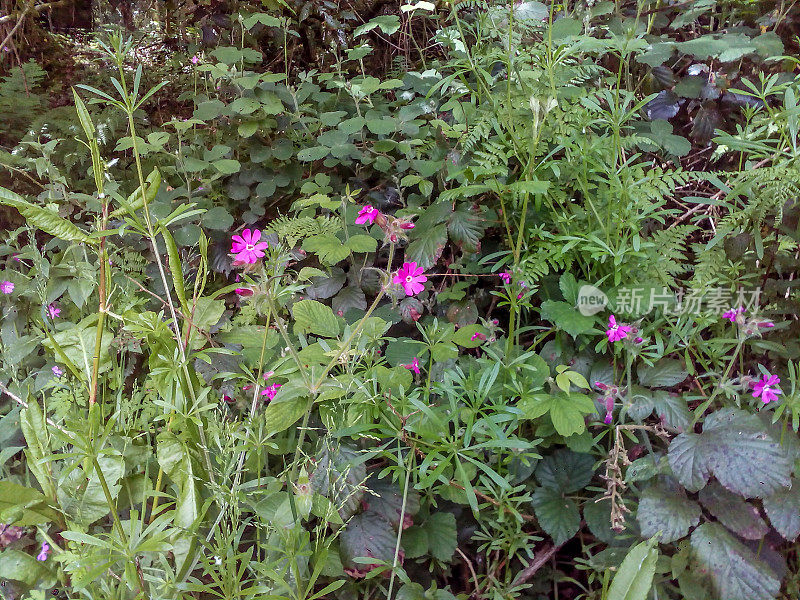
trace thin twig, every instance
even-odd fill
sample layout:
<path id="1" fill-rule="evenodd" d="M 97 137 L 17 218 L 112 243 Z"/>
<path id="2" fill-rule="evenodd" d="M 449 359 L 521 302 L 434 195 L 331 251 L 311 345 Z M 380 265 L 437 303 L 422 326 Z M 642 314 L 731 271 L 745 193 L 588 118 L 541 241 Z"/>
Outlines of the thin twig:
<path id="1" fill-rule="evenodd" d="M 27 14 L 33 7 L 35 0 L 30 0 L 30 1 L 21 14 L 17 22 L 0 44 L 0 52 L 2 52 L 6 45 L 23 23 Z M 4 22 L 12 20 L 12 16 L 9 15 L 4 17 L 0 17 L 0 25 Z"/>
<path id="2" fill-rule="evenodd" d="M 21 406 L 27 410 L 29 406 L 28 403 L 18 396 L 9 390 L 4 384 L 0 383 L 0 390 L 14 401 Z M 53 427 L 57 429 L 63 433 L 68 434 L 67 430 L 61 426 L 57 424 L 49 418 L 46 418 L 46 422 Z"/>
<path id="3" fill-rule="evenodd" d="M 31 0 L 29 7 L 23 12 L 19 19 L 20 23 L 26 12 L 31 8 L 36 15 L 46 11 L 73 3 L 75 0 L 58 0 L 53 2 L 49 2 L 34 6 L 35 0 Z M 0 24 L 11 21 L 16 17 L 10 14 L 0 17 Z M 3 47 L 0 44 L 0 49 Z"/>
<path id="4" fill-rule="evenodd" d="M 517 587 L 529 579 L 547 562 L 552 558 L 562 545 L 546 545 L 536 554 L 534 559 L 521 571 L 517 574 L 512 583 L 512 587 Z"/>

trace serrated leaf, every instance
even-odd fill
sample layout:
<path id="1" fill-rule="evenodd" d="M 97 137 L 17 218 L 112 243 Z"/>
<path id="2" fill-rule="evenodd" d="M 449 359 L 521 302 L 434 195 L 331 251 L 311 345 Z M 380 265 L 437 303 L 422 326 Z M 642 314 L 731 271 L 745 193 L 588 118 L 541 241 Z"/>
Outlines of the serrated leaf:
<path id="1" fill-rule="evenodd" d="M 720 525 L 716 523 L 704 523 L 692 533 L 691 544 L 694 554 L 701 567 L 707 571 L 717 596 L 726 600 L 773 600 L 780 590 L 780 582 L 768 566 L 764 563 Z"/>
<path id="2" fill-rule="evenodd" d="M 607 600 L 646 600 L 653 582 L 658 556 L 658 552 L 655 547 L 655 539 L 639 543 L 629 551 L 619 568 L 608 590 Z"/>
<path id="3" fill-rule="evenodd" d="M 303 241 L 302 248 L 308 252 L 313 252 L 317 254 L 321 262 L 327 265 L 333 265 L 347 258 L 350 254 L 349 248 L 339 240 L 336 236 L 328 234 L 322 234 L 307 238 Z"/>
<path id="4" fill-rule="evenodd" d="M 592 316 L 587 316 L 582 314 L 570 304 L 559 301 L 547 300 L 541 304 L 541 313 L 542 319 L 549 321 L 573 337 L 576 337 L 581 334 L 590 332 L 593 328 L 595 323 L 595 318 Z"/>
<path id="5" fill-rule="evenodd" d="M 399 528 L 401 523 L 400 516 L 404 515 L 404 529 L 410 525 L 413 517 L 419 511 L 420 505 L 419 493 L 413 489 L 408 489 L 405 500 L 405 508 L 403 512 L 403 494 L 399 486 L 386 479 L 378 479 L 372 476 L 367 483 L 367 490 L 363 497 L 362 503 L 366 505 L 366 510 L 377 513 L 391 523 L 393 527 Z M 402 369 L 407 373 L 409 371 Z"/>
<path id="6" fill-rule="evenodd" d="M 447 242 L 447 230 L 446 225 L 441 224 L 430 227 L 421 227 L 418 223 L 414 230 L 414 238 L 410 243 L 405 252 L 405 260 L 408 262 L 415 262 L 421 267 L 426 270 L 432 267 L 440 257 L 445 245 Z"/>
<path id="7" fill-rule="evenodd" d="M 531 502 L 540 525 L 545 532 L 552 537 L 555 544 L 560 546 L 576 534 L 580 526 L 580 514 L 576 505 L 572 500 L 563 496 L 561 492 L 553 488 L 539 487 L 534 492 Z"/>
<path id="8" fill-rule="evenodd" d="M 703 433 L 685 432 L 676 437 L 671 443 L 668 454 L 670 466 L 681 484 L 691 491 L 699 491 L 706 483 L 712 473 L 724 487 L 745 497 L 765 497 L 789 486 L 792 467 L 787 450 L 771 437 L 757 416 L 733 409 L 723 409 L 706 417 Z"/>
<path id="9" fill-rule="evenodd" d="M 338 336 L 340 329 L 339 321 L 331 308 L 317 301 L 309 299 L 305 299 L 298 302 L 293 305 L 292 310 L 295 328 L 307 333 L 312 333 L 320 336 L 332 338 Z"/>
<path id="10" fill-rule="evenodd" d="M 687 535 L 690 529 L 699 523 L 701 512 L 700 506 L 694 501 L 688 498 L 682 488 L 676 485 L 669 487 L 665 485 L 651 485 L 642 493 L 637 512 L 637 519 L 644 537 L 652 537 L 661 532 L 660 542 L 667 543 L 677 540 Z"/>
<path id="11" fill-rule="evenodd" d="M 558 490 L 563 493 L 571 493 L 579 491 L 589 484 L 594 474 L 594 458 L 589 454 L 578 453 L 562 448 L 542 458 L 536 468 L 535 475 L 542 487 Z"/>
<path id="12" fill-rule="evenodd" d="M 374 558 L 390 564 L 393 562 L 396 536 L 390 524 L 384 519 L 375 513 L 365 512 L 352 517 L 340 535 L 340 553 L 343 565 L 347 568 L 362 573 L 368 572 L 372 567 L 371 563 L 355 562 L 355 558 Z"/>
<path id="13" fill-rule="evenodd" d="M 781 490 L 772 495 L 765 497 L 763 503 L 765 511 L 773 527 L 787 540 L 794 541 L 800 534 L 800 483 L 794 480 L 791 488 L 787 490 Z"/>
<path id="14" fill-rule="evenodd" d="M 361 253 L 374 252 L 377 246 L 377 240 L 369 235 L 359 234 L 350 237 L 347 241 L 346 245 L 349 250 L 355 253 Z"/>
<path id="15" fill-rule="evenodd" d="M 361 311 L 366 310 L 367 304 L 364 292 L 360 288 L 353 286 L 349 286 L 342 289 L 332 300 L 332 308 L 334 312 L 340 316 L 344 316 L 350 309 L 355 309 Z"/>
<path id="16" fill-rule="evenodd" d="M 672 387 L 684 381 L 688 375 L 688 371 L 683 367 L 679 360 L 671 359 L 661 359 L 652 366 L 641 365 L 637 370 L 638 379 L 641 385 L 649 387 Z"/>
<path id="17" fill-rule="evenodd" d="M 484 232 L 484 221 L 482 217 L 474 212 L 468 204 L 462 203 L 458 207 L 451 215 L 447 223 L 447 227 L 450 238 L 453 242 L 468 252 L 474 252 L 478 249 L 480 240 Z"/>
<path id="18" fill-rule="evenodd" d="M 769 529 L 761 517 L 757 508 L 715 482 L 711 482 L 699 492 L 699 499 L 703 506 L 726 527 L 743 538 L 753 540 L 760 539 L 768 533 Z"/>
<path id="19" fill-rule="evenodd" d="M 428 551 L 437 559 L 444 562 L 449 562 L 452 558 L 458 544 L 456 524 L 455 516 L 449 512 L 441 512 L 435 512 L 421 525 L 427 534 L 428 542 Z"/>

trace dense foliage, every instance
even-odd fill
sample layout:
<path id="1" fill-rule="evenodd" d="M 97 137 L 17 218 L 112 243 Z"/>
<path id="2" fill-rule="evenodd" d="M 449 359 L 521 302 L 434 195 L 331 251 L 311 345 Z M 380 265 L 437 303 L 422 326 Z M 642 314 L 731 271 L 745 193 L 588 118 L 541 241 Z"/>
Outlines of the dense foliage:
<path id="1" fill-rule="evenodd" d="M 88 13 L 57 3 L 0 0 L 0 220 L 6 232 L 0 243 L 0 592 L 4 598 L 139 598 L 424 599 L 767 600 L 800 595 L 800 387 L 796 276 L 800 263 L 800 84 L 795 3 L 745 0 L 517 2 L 240 2 L 96 2 Z"/>

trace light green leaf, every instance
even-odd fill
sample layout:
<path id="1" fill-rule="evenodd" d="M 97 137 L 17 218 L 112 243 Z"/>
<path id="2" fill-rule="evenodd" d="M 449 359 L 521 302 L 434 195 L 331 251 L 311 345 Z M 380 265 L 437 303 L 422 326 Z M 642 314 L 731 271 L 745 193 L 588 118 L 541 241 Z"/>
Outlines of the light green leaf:
<path id="1" fill-rule="evenodd" d="M 613 580 L 608 592 L 607 600 L 646 600 L 652 584 L 659 552 L 655 547 L 655 540 L 650 540 L 641 543 L 632 548 L 626 556 Z"/>
<path id="2" fill-rule="evenodd" d="M 15 193 L 0 186 L 0 204 L 16 208 L 22 216 L 26 218 L 28 224 L 62 240 L 91 244 L 97 244 L 100 240 L 93 239 L 73 223 L 60 217 L 57 213 L 30 203 Z"/>
<path id="3" fill-rule="evenodd" d="M 305 299 L 298 302 L 293 305 L 292 312 L 295 322 L 295 329 L 308 333 L 312 333 L 319 336 L 332 338 L 338 336 L 340 331 L 340 326 L 339 321 L 331 308 L 317 301 L 309 299 Z"/>

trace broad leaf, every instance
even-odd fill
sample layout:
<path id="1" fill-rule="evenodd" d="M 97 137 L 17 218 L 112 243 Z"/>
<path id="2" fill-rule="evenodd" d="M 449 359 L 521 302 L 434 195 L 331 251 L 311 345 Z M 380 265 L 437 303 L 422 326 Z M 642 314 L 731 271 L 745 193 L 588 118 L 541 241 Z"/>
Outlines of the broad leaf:
<path id="1" fill-rule="evenodd" d="M 702 434 L 690 432 L 682 433 L 673 440 L 669 449 L 669 463 L 680 483 L 690 491 L 700 491 L 712 474 L 728 489 L 745 497 L 765 497 L 789 486 L 792 467 L 788 452 L 777 440 L 773 439 L 757 416 L 733 409 L 724 409 L 707 416 Z"/>
<path id="2" fill-rule="evenodd" d="M 551 536 L 556 545 L 561 545 L 576 534 L 580 526 L 580 514 L 576 505 L 571 499 L 564 497 L 561 492 L 552 488 L 540 487 L 535 490 L 531 501 L 537 518 L 542 529 Z"/>
<path id="3" fill-rule="evenodd" d="M 312 333 L 319 336 L 332 338 L 338 336 L 340 329 L 339 321 L 331 308 L 319 302 L 309 299 L 305 299 L 294 304 L 292 308 L 292 312 L 295 322 L 295 330 L 307 333 Z"/>
<path id="4" fill-rule="evenodd" d="M 535 470 L 536 477 L 542 487 L 558 490 L 563 493 L 571 493 L 579 491 L 589 484 L 594 474 L 594 458 L 589 454 L 578 453 L 562 448 L 541 459 Z"/>
<path id="5" fill-rule="evenodd" d="M 685 380 L 688 374 L 679 361 L 672 359 L 663 359 L 650 366 L 640 366 L 637 371 L 640 385 L 651 387 L 671 387 L 680 383 Z"/>
<path id="6" fill-rule="evenodd" d="M 794 541 L 800 534 L 800 484 L 797 480 L 793 480 L 793 486 L 787 490 L 781 490 L 770 496 L 764 498 L 763 505 L 766 513 L 773 527 L 787 540 Z"/>
<path id="7" fill-rule="evenodd" d="M 745 539 L 756 540 L 765 536 L 768 532 L 769 528 L 761 517 L 757 508 L 715 482 L 711 483 L 701 490 L 699 494 L 700 501 L 705 508 L 724 525 L 729 529 Z"/>
<path id="8" fill-rule="evenodd" d="M 780 590 L 780 582 L 771 569 L 718 523 L 705 523 L 696 529 L 691 536 L 691 546 L 700 565 L 708 573 L 717 596 L 726 600 L 773 600 Z"/>
<path id="9" fill-rule="evenodd" d="M 668 543 L 679 539 L 687 535 L 690 529 L 698 524 L 701 516 L 700 506 L 694 501 L 688 498 L 680 486 L 652 485 L 643 492 L 638 506 L 637 519 L 643 536 L 650 538 L 661 532 L 660 542 Z"/>

